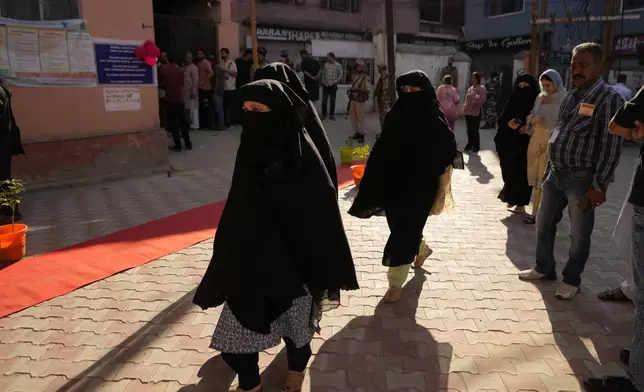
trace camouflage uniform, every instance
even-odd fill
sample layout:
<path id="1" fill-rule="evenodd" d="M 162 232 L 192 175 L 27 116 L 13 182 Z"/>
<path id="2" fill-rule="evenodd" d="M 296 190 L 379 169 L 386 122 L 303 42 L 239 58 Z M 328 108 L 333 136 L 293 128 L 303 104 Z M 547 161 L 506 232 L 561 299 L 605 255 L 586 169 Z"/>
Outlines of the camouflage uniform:
<path id="1" fill-rule="evenodd" d="M 389 76 L 387 72 L 383 71 L 380 76 L 377 82 L 374 92 L 374 98 L 378 111 L 381 128 L 382 131 L 384 123 L 384 119 L 385 115 L 389 110 L 391 106 L 391 100 L 389 90 Z"/>

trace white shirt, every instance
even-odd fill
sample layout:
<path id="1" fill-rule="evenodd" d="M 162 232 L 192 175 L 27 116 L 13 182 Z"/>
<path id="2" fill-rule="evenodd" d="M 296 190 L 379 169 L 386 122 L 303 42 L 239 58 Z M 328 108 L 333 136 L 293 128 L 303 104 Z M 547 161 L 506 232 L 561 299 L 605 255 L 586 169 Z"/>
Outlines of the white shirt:
<path id="1" fill-rule="evenodd" d="M 236 77 L 229 74 L 227 74 L 227 79 L 225 79 L 224 90 L 227 91 L 231 91 L 236 89 Z M 227 70 L 232 72 L 237 73 L 237 69 L 236 64 L 234 61 L 229 59 L 224 62 L 223 68 Z"/>
<path id="2" fill-rule="evenodd" d="M 622 83 L 618 83 L 614 85 L 613 84 L 612 88 L 621 95 L 623 100 L 625 101 L 629 101 L 632 99 L 633 95 L 631 90 Z"/>

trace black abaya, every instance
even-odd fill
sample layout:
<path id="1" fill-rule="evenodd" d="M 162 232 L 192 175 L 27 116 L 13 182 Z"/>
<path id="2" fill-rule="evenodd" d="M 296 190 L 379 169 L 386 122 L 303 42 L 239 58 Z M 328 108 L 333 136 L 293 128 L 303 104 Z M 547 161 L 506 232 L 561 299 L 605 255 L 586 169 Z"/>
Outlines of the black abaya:
<path id="1" fill-rule="evenodd" d="M 335 189 L 319 154 L 302 125 L 302 119 L 307 105 L 287 86 L 277 81 L 261 80 L 246 85 L 239 90 L 242 100 L 262 103 L 271 108 L 271 112 L 244 112 L 243 128 L 230 191 L 216 234 L 212 259 L 193 301 L 204 309 L 226 303 L 242 327 L 264 334 L 270 333 L 270 324 L 292 306 L 293 300 L 306 294 L 304 286 L 308 288 L 318 304 L 327 290 L 354 290 L 358 286 L 350 250 L 339 211 Z"/>
<path id="2" fill-rule="evenodd" d="M 337 191 L 338 187 L 336 164 L 328 138 L 321 121 L 311 100 L 309 92 L 305 89 L 297 75 L 291 68 L 282 63 L 277 62 L 268 65 L 256 71 L 255 80 L 266 79 L 274 79 L 287 85 L 309 106 L 304 120 L 304 125 L 315 146 L 320 154 L 326 167 L 330 177 Z"/>
<path id="3" fill-rule="evenodd" d="M 398 98 L 391 109 L 386 115 L 382 134 L 375 144 L 367 163 L 365 172 L 356 198 L 349 212 L 353 216 L 365 219 L 378 214 L 384 211 L 391 232 L 383 256 L 383 265 L 393 267 L 410 264 L 417 254 L 422 238 L 422 232 L 435 200 L 439 186 L 439 178 L 454 161 L 456 154 L 456 143 L 454 137 L 436 99 L 434 90 L 427 76 L 421 71 L 414 71 L 401 75 L 396 81 Z M 405 87 L 418 87 L 422 91 L 414 92 L 404 92 Z"/>
<path id="4" fill-rule="evenodd" d="M 538 81 L 532 75 L 521 75 L 516 79 L 514 90 L 505 108 L 498 121 L 498 129 L 494 140 L 501 167 L 504 186 L 497 198 L 511 206 L 525 206 L 530 203 L 532 188 L 528 183 L 527 172 L 527 151 L 531 136 L 522 133 L 509 127 L 508 123 L 514 118 L 524 124 L 533 107 L 535 100 L 539 93 Z M 520 87 L 521 82 L 528 83 L 528 86 Z"/>

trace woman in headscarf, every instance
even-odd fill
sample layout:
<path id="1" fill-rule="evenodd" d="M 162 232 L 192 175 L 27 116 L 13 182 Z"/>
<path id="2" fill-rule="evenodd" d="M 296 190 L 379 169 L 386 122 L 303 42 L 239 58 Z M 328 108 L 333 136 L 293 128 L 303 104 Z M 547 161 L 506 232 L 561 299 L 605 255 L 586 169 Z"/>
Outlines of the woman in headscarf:
<path id="1" fill-rule="evenodd" d="M 411 266 L 420 267 L 432 252 L 424 242 L 422 232 L 436 199 L 444 199 L 439 196 L 440 178 L 454 161 L 457 152 L 455 139 L 436 98 L 435 92 L 426 74 L 417 70 L 402 75 L 395 81 L 398 98 L 385 118 L 384 130 L 375 144 L 367 163 L 365 172 L 357 196 L 348 214 L 364 219 L 377 215 L 385 214 L 391 233 L 385 248 L 382 263 L 389 268 L 388 276 L 389 288 L 384 298 L 385 302 L 396 302 L 400 299 L 403 286 Z"/>
<path id="2" fill-rule="evenodd" d="M 289 86 L 308 107 L 307 107 L 304 119 L 304 125 L 323 161 L 334 186 L 337 192 L 338 185 L 337 182 L 337 167 L 328 138 L 321 121 L 307 91 L 294 70 L 282 63 L 277 62 L 268 65 L 256 71 L 256 76 L 258 80 L 265 79 L 270 79 L 279 81 Z"/>
<path id="3" fill-rule="evenodd" d="M 560 106 L 567 93 L 560 75 L 556 70 L 548 69 L 539 78 L 541 92 L 535 101 L 532 112 L 527 117 L 528 126 L 526 129 L 531 136 L 527 154 L 528 182 L 535 192 L 532 215 L 527 215 L 524 221 L 527 224 L 535 224 L 537 213 L 540 203 L 542 191 L 541 187 L 548 157 L 547 151 L 548 143 L 553 128 L 557 126 L 558 122 Z"/>
<path id="4" fill-rule="evenodd" d="M 530 203 L 532 189 L 528 182 L 527 171 L 527 151 L 530 141 L 530 137 L 524 128 L 527 124 L 526 120 L 532 109 L 536 98 L 540 92 L 537 81 L 533 76 L 525 74 L 518 77 L 515 83 L 513 92 L 498 120 L 498 129 L 494 140 L 502 171 L 504 186 L 498 196 L 500 200 L 506 203 L 509 210 L 515 213 L 524 213 L 526 205 Z"/>
<path id="5" fill-rule="evenodd" d="M 308 106 L 288 87 L 278 81 L 260 80 L 246 85 L 240 89 L 244 112 L 242 134 L 229 195 L 216 233 L 212 259 L 193 301 L 204 309 L 225 304 L 213 336 L 210 347 L 221 352 L 224 360 L 237 373 L 240 391 L 261 391 L 261 384 L 258 363 L 258 353 L 280 344 L 283 338 L 286 344 L 289 368 L 282 392 L 300 392 L 311 351 L 310 344 L 314 332 L 318 331 L 321 312 L 340 304 L 327 300 L 326 291 L 358 289 L 354 266 L 339 210 L 335 188 L 317 151 L 303 125 L 302 119 Z M 261 256 L 249 251 L 249 247 L 263 250 Z"/>
<path id="6" fill-rule="evenodd" d="M 457 89 L 452 84 L 452 78 L 450 75 L 446 75 L 443 79 L 443 84 L 436 89 L 436 94 L 440 107 L 444 114 L 452 131 L 455 131 L 455 124 L 458 117 L 458 105 L 460 98 Z"/>

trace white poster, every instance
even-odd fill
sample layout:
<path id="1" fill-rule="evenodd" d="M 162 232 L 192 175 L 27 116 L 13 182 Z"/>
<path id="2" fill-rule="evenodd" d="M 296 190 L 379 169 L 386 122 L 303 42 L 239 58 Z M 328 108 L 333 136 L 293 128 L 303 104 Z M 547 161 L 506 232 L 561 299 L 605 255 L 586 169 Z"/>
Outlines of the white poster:
<path id="1" fill-rule="evenodd" d="M 93 43 L 84 20 L 39 21 L 24 21 L 0 18 L 0 77 L 7 78 L 13 85 L 29 86 L 96 86 L 96 67 L 94 58 Z"/>
<path id="2" fill-rule="evenodd" d="M 103 90 L 105 110 L 109 112 L 120 111 L 137 111 L 141 109 L 141 94 L 139 88 L 104 88 Z"/>

